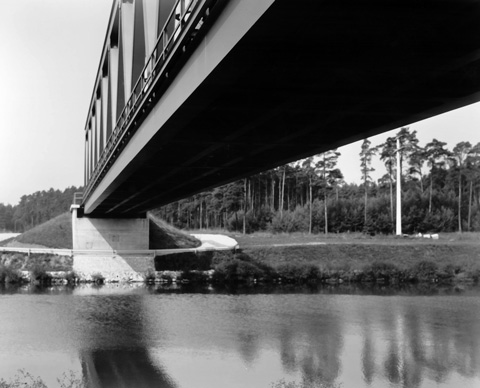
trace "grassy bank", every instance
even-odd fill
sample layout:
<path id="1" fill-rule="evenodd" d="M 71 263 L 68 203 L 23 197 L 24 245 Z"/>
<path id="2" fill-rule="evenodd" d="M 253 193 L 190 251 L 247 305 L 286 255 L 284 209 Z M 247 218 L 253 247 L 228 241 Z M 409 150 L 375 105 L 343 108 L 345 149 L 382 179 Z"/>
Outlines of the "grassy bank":
<path id="1" fill-rule="evenodd" d="M 213 281 L 218 283 L 227 282 L 249 283 L 254 282 L 296 283 L 340 283 L 344 282 L 367 283 L 448 282 L 478 282 L 480 274 L 480 253 L 479 234 L 443 235 L 440 240 L 401 238 L 390 236 L 371 238 L 361 235 L 312 236 L 308 235 L 261 235 L 232 235 L 240 244 L 242 248 L 241 252 L 219 252 L 190 257 L 171 255 L 168 259 L 156 258 L 155 267 L 157 271 L 167 270 L 186 271 L 214 269 Z"/>
<path id="2" fill-rule="evenodd" d="M 46 284 L 59 281 L 72 282 L 74 277 L 72 272 L 73 258 L 69 256 L 65 256 L 46 254 L 37 254 L 33 253 L 29 255 L 25 253 L 7 252 L 9 253 L 2 253 L 0 257 L 0 283 L 21 283 L 29 281 Z M 60 280 L 53 277 L 51 272 L 62 272 L 63 275 Z"/>
<path id="3" fill-rule="evenodd" d="M 70 212 L 67 212 L 31 229 L 16 237 L 0 242 L 0 246 L 29 246 L 44 247 L 58 249 L 73 249 L 72 236 L 72 221 Z M 175 228 L 154 216 L 149 214 L 149 249 L 156 249 L 187 248 L 194 248 L 200 246 L 201 242 L 197 239 L 189 234 Z"/>
<path id="4" fill-rule="evenodd" d="M 442 234 L 438 240 L 411 237 L 381 236 L 372 237 L 362 234 L 325 235 L 257 233 L 250 235 L 223 233 L 237 240 L 242 250 L 237 252 L 212 252 L 175 254 L 156 257 L 150 270 L 144 275 L 147 281 L 172 281 L 177 278 L 182 281 L 228 283 L 344 283 L 386 283 L 393 284 L 413 282 L 478 282 L 480 275 L 480 233 Z M 51 255 L 32 255 L 27 259 L 25 254 L 7 254 L 3 253 L 0 262 L 0 282 L 13 281 L 18 271 L 40 272 L 59 271 L 72 272 L 72 259 Z M 65 234 L 71 238 L 70 217 L 67 213 L 18 237 L 17 240 L 57 248 L 68 248 L 69 241 Z M 178 230 L 155 218 L 150 216 L 150 249 L 195 247 L 199 245 L 199 241 L 186 233 Z M 207 233 L 203 230 L 196 233 Z"/>

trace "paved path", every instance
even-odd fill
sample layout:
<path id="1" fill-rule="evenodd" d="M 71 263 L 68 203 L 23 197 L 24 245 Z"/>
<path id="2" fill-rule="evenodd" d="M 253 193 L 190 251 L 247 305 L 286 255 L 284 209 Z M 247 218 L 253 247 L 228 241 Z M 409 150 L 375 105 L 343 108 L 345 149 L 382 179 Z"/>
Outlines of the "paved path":
<path id="1" fill-rule="evenodd" d="M 196 238 L 202 242 L 201 248 L 224 249 L 233 249 L 238 248 L 238 242 L 232 238 L 223 235 L 211 234 L 192 234 L 192 236 Z"/>

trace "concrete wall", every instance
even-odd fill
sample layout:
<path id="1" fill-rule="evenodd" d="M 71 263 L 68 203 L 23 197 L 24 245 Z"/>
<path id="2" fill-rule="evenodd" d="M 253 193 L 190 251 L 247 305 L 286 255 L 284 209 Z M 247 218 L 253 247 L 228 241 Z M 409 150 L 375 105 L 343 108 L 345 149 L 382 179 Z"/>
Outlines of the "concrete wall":
<path id="1" fill-rule="evenodd" d="M 144 250 L 149 249 L 149 222 L 147 218 L 125 219 L 107 219 L 83 217 L 77 217 L 77 209 L 72 207 L 72 218 L 73 250 Z"/>

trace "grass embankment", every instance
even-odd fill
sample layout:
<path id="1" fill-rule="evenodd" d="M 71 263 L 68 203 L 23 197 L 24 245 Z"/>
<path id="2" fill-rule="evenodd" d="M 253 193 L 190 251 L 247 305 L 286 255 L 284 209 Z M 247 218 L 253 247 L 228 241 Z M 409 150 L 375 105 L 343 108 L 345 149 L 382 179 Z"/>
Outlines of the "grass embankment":
<path id="1" fill-rule="evenodd" d="M 173 255 L 170 261 L 157 260 L 156 270 L 203 270 L 211 268 L 215 269 L 214 282 L 254 282 L 258 281 L 291 283 L 318 282 L 322 283 L 363 282 L 393 283 L 416 282 L 448 282 L 469 281 L 478 282 L 480 274 L 480 234 L 458 235 L 445 235 L 439 240 L 386 237 L 370 238 L 361 235 L 323 236 L 295 235 L 276 235 L 261 234 L 245 236 L 234 235 L 242 248 L 242 252 L 226 253 L 204 254 L 195 261 L 176 260 Z M 321 242 L 326 245 L 308 245 Z"/>
<path id="2" fill-rule="evenodd" d="M 0 257 L 0 283 L 20 283 L 30 281 L 43 283 L 62 282 L 75 283 L 79 280 L 77 275 L 73 272 L 73 258 L 69 256 L 64 256 L 49 254 L 10 252 L 3 252 Z M 9 246 L 25 246 L 29 247 L 36 246 L 61 249 L 72 249 L 71 214 L 65 213 L 16 237 L 7 241 Z M 201 245 L 201 241 L 186 233 L 178 230 L 153 216 L 149 215 L 150 229 L 149 228 L 150 249 L 194 248 Z M 189 261 L 195 259 L 195 254 L 182 254 L 175 257 L 176 262 Z M 54 278 L 51 272 L 64 272 Z M 103 282 L 100 274 L 94 281 Z M 169 260 L 169 256 L 165 256 L 165 260 Z"/>
<path id="3" fill-rule="evenodd" d="M 175 228 L 152 214 L 148 214 L 149 222 L 149 245 L 150 249 L 164 249 L 187 248 L 195 248 L 201 245 L 200 241 L 194 237 L 180 230 Z"/>
<path id="4" fill-rule="evenodd" d="M 50 248 L 67 249 L 71 249 L 72 245 L 72 233 L 71 216 L 69 212 L 66 212 L 50 220 L 27 231 L 15 238 L 3 241 L 0 246 L 37 246 Z"/>
<path id="5" fill-rule="evenodd" d="M 72 222 L 70 213 L 66 212 L 50 220 L 27 231 L 15 238 L 2 241 L 1 246 L 37 246 L 58 249 L 72 249 L 73 245 L 72 240 Z M 149 214 L 149 249 L 194 248 L 200 246 L 201 242 L 192 236 L 171 226 L 154 216 Z"/>

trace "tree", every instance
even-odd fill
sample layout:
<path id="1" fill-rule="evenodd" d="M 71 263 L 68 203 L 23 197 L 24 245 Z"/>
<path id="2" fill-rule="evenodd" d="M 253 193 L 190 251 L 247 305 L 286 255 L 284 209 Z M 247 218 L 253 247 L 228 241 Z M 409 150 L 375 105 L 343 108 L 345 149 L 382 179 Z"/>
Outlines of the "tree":
<path id="1" fill-rule="evenodd" d="M 394 214 L 393 205 L 393 185 L 395 170 L 396 160 L 395 162 L 396 152 L 396 139 L 393 137 L 388 137 L 384 143 L 380 145 L 381 149 L 380 158 L 384 163 L 387 170 L 388 177 L 389 181 L 390 195 L 390 218 L 393 227 Z"/>
<path id="2" fill-rule="evenodd" d="M 424 159 L 422 155 L 422 149 L 418 145 L 418 140 L 416 134 L 418 132 L 414 131 L 410 132 L 409 127 L 402 127 L 395 137 L 400 139 L 400 148 L 398 152 L 400 153 L 401 165 L 404 166 L 404 161 L 408 162 L 410 166 L 407 171 L 408 176 L 416 175 L 421 174 L 421 168 L 423 164 Z"/>
<path id="3" fill-rule="evenodd" d="M 430 168 L 430 174 L 429 197 L 429 202 L 428 213 L 431 214 L 432 210 L 433 181 L 435 172 L 438 168 L 444 167 L 446 160 L 452 155 L 445 147 L 447 143 L 436 140 L 438 139 L 433 139 L 432 142 L 427 143 L 425 147 L 425 156 L 427 160 L 427 163 Z"/>
<path id="4" fill-rule="evenodd" d="M 375 147 L 370 147 L 371 143 L 368 139 L 364 139 L 361 148 L 360 157 L 361 165 L 360 163 L 361 168 L 362 178 L 364 186 L 364 207 L 365 205 L 364 213 L 364 229 L 367 224 L 367 216 L 368 194 L 368 186 L 371 179 L 370 172 L 374 171 L 374 168 L 371 167 L 372 157 L 376 154 L 377 150 Z"/>
<path id="5" fill-rule="evenodd" d="M 474 186 L 478 182 L 480 175 L 480 143 L 478 143 L 473 147 L 472 147 L 467 158 L 467 166 L 466 175 L 469 181 L 469 200 L 468 207 L 467 228 L 470 232 L 471 228 L 472 209 L 473 197 Z M 478 200 L 478 194 L 477 196 L 477 202 Z"/>
<path id="6" fill-rule="evenodd" d="M 462 233 L 461 207 L 462 197 L 462 177 L 465 173 L 467 159 L 472 150 L 472 145 L 468 142 L 459 142 L 453 149 L 453 154 L 452 159 L 457 171 L 458 177 L 458 231 Z"/>
<path id="7" fill-rule="evenodd" d="M 324 206 L 324 216 L 325 228 L 324 230 L 325 234 L 328 234 L 328 208 L 327 203 L 328 189 L 333 186 L 341 173 L 336 167 L 340 153 L 335 149 L 319 154 L 319 159 L 316 164 L 316 168 L 320 171 L 322 179 Z"/>
<path id="8" fill-rule="evenodd" d="M 315 178 L 317 177 L 316 172 L 316 168 L 313 164 L 313 157 L 310 157 L 302 161 L 302 166 L 304 173 L 307 178 L 308 182 L 308 192 L 309 214 L 309 234 L 313 233 L 312 232 L 312 222 L 313 216 L 312 218 L 313 206 L 313 186 Z"/>

